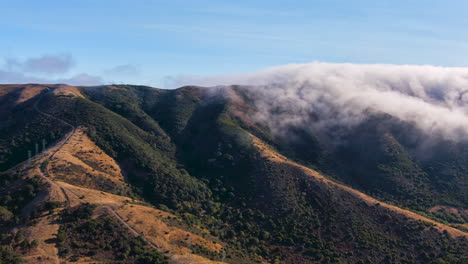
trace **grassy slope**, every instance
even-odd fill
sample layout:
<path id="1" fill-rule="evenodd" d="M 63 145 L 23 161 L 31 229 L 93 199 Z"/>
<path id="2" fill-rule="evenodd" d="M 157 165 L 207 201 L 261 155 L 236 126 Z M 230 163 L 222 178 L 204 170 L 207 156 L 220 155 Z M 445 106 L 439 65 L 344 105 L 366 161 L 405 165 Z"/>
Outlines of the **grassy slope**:
<path id="1" fill-rule="evenodd" d="M 204 223 L 218 235 L 230 242 L 232 254 L 250 251 L 271 258 L 283 258 L 291 262 L 296 262 L 317 260 L 360 259 L 367 254 L 365 249 L 379 253 L 371 257 L 372 262 L 387 260 L 420 260 L 431 257 L 426 255 L 430 253 L 407 245 L 420 243 L 424 239 L 429 241 L 427 247 L 434 247 L 437 243 L 450 244 L 449 240 L 432 232 L 423 232 L 424 224 L 409 224 L 397 216 L 387 215 L 384 209 L 380 214 L 369 215 L 371 210 L 363 205 L 347 202 L 337 194 L 332 195 L 330 200 L 325 198 L 330 196 L 329 191 L 315 193 L 310 191 L 315 188 L 306 184 L 292 172 L 286 173 L 287 169 L 283 168 L 279 170 L 256 159 L 255 153 L 250 147 L 245 133 L 230 113 L 229 102 L 205 104 L 200 102 L 195 109 L 192 104 L 196 99 L 194 90 L 186 88 L 182 96 L 180 90 L 168 92 L 163 96 L 164 100 L 170 100 L 175 109 L 170 108 L 165 112 L 151 112 L 151 107 L 146 106 L 147 114 L 164 124 L 168 134 L 172 135 L 179 152 L 178 158 L 185 164 L 190 174 L 206 182 L 214 194 L 208 207 L 202 206 L 209 213 L 209 217 L 198 214 L 198 205 L 187 206 L 182 209 L 190 214 L 187 218 L 191 220 L 201 218 L 200 224 Z M 393 166 L 404 168 L 409 159 L 397 158 L 391 160 Z M 452 259 L 447 249 L 436 252 L 432 257 Z M 391 228 L 384 229 L 379 222 L 385 217 Z M 296 253 L 287 250 L 288 246 L 299 247 Z M 354 257 L 347 256 L 350 251 L 362 252 Z M 450 250 L 460 252 L 460 245 L 456 244 Z M 392 145 L 385 145 L 388 152 L 392 152 Z M 414 240 L 408 241 L 408 237 L 414 236 Z M 337 241 L 338 247 L 329 241 Z M 312 236 L 303 237 L 304 232 Z M 179 128 L 184 124 L 188 124 L 183 129 Z M 362 229 L 362 224 L 368 228 Z M 184 102 L 191 102 L 185 106 Z"/>
<path id="2" fill-rule="evenodd" d="M 170 142 L 152 133 L 142 129 L 120 115 L 86 99 L 61 97 L 46 97 L 40 106 L 47 111 L 77 126 L 81 125 L 87 127 L 90 138 L 112 157 L 118 161 L 126 172 L 128 178 L 147 199 L 155 203 L 162 203 L 172 207 L 184 200 L 201 201 L 209 196 L 210 192 L 202 183 L 191 177 L 183 170 L 179 169 L 170 149 Z"/>
<path id="3" fill-rule="evenodd" d="M 200 96 L 200 91 L 190 86 L 179 90 L 162 92 L 152 92 L 140 87 L 125 87 L 129 90 L 125 100 L 134 103 L 137 109 L 156 120 L 171 138 L 177 149 L 177 157 L 191 175 L 203 181 L 214 193 L 207 204 L 190 203 L 179 206 L 179 212 L 185 212 L 186 220 L 206 225 L 216 235 L 229 242 L 229 252 L 233 255 L 241 255 L 250 252 L 272 260 L 276 258 L 298 263 L 311 261 L 356 260 L 362 259 L 371 252 L 376 253 L 368 258 L 373 262 L 403 260 L 411 261 L 416 259 L 422 261 L 431 252 L 407 245 L 420 244 L 424 240 L 428 241 L 426 247 L 440 248 L 437 244 L 450 245 L 449 239 L 431 232 L 423 232 L 425 225 L 421 223 L 410 224 L 400 217 L 389 214 L 384 210 L 376 214 L 373 208 L 343 199 L 339 193 L 332 193 L 302 179 L 287 168 L 278 168 L 259 159 L 248 139 L 248 135 L 241 126 L 271 140 L 267 131 L 246 125 L 232 110 L 236 103 L 223 99 L 213 100 L 212 95 Z M 384 134 L 376 147 L 383 148 L 381 160 L 387 163 L 376 167 L 387 172 L 387 177 L 396 184 L 400 179 L 388 176 L 395 167 L 403 171 L 420 172 L 418 168 L 404 152 L 393 137 Z M 454 259 L 448 251 L 459 252 L 463 244 L 455 243 L 451 249 L 436 250 L 431 258 Z M 107 90 L 104 98 L 116 98 L 111 93 L 125 93 L 119 90 Z M 151 100 L 134 99 L 143 95 Z M 100 104 L 109 105 L 102 97 Z M 349 257 L 351 251 L 360 253 Z M 206 210 L 207 214 L 201 214 L 200 210 Z M 380 222 L 388 223 L 383 227 Z"/>
<path id="4" fill-rule="evenodd" d="M 442 205 L 452 207 L 460 211 L 466 210 L 468 199 L 468 169 L 466 165 L 468 161 L 468 143 L 447 141 L 434 136 L 430 136 L 419 130 L 413 125 L 384 114 L 375 114 L 358 126 L 350 128 L 338 128 L 330 134 L 314 132 L 306 127 L 289 127 L 286 133 L 273 137 L 268 130 L 259 126 L 248 117 L 255 115 L 256 108 L 252 107 L 242 109 L 237 107 L 235 118 L 242 121 L 240 125 L 254 134 L 273 145 L 285 155 L 301 163 L 318 170 L 335 179 L 373 196 L 396 205 L 425 214 L 436 220 L 447 223 L 466 224 L 468 220 L 465 214 L 444 213 L 436 215 L 428 211 L 436 205 Z M 249 88 L 239 87 L 232 88 L 246 104 L 252 105 Z"/>
<path id="5" fill-rule="evenodd" d="M 204 227 L 228 243 L 226 247 L 228 258 L 233 263 L 265 259 L 287 263 L 334 262 L 353 262 L 360 261 L 375 263 L 446 260 L 455 263 L 462 260 L 466 242 L 455 240 L 431 230 L 424 230 L 427 226 L 420 222 L 407 223 L 405 219 L 381 209 L 372 208 L 346 197 L 340 192 L 304 178 L 294 167 L 274 164 L 262 158 L 250 142 L 246 129 L 273 143 L 280 143 L 264 128 L 250 124 L 231 108 L 239 103 L 224 99 L 216 100 L 193 87 L 165 92 L 144 87 L 122 86 L 124 87 L 86 89 L 84 93 L 92 100 L 66 97 L 48 97 L 40 104 L 41 109 L 67 120 L 76 125 L 83 125 L 89 128 L 89 136 L 104 150 L 119 161 L 139 193 L 153 203 L 168 206 L 188 223 Z M 397 155 L 386 163 L 387 167 L 375 166 L 391 171 L 392 167 L 410 166 L 416 170 L 419 166 L 407 156 L 400 154 L 402 150 L 392 137 L 383 137 L 384 143 L 377 146 L 384 148 L 384 157 Z M 300 158 L 304 156 L 293 147 L 289 151 Z"/>
<path id="6" fill-rule="evenodd" d="M 0 171 L 3 171 L 28 158 L 28 150 L 34 156 L 37 144 L 39 152 L 41 151 L 43 140 L 47 147 L 53 144 L 67 132 L 68 128 L 61 124 L 57 124 L 54 119 L 38 114 L 33 108 L 33 103 L 39 99 L 36 97 L 19 104 L 15 104 L 8 108 L 1 111 L 7 117 L 1 121 L 0 132 Z M 4 97 L 0 103 L 5 103 Z"/>

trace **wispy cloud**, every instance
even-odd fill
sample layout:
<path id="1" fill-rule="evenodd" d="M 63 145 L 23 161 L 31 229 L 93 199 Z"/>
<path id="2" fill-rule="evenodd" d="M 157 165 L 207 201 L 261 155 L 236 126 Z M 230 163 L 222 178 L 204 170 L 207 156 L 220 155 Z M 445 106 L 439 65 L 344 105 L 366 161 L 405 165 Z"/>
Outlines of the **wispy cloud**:
<path id="1" fill-rule="evenodd" d="M 16 72 L 0 70 L 0 83 L 5 84 L 10 84 L 33 83 L 43 83 L 48 84 L 59 83 L 63 83 L 73 85 L 97 85 L 105 83 L 102 78 L 98 76 L 91 75 L 84 73 L 74 75 L 68 78 L 55 78 L 57 79 L 45 78 L 39 77 L 25 74 L 20 72 Z"/>
<path id="2" fill-rule="evenodd" d="M 22 60 L 15 58 L 7 58 L 5 61 L 5 68 L 12 71 L 16 71 L 33 73 L 56 74 L 62 74 L 67 72 L 73 67 L 75 63 L 72 55 L 68 54 L 47 54 L 37 57 L 33 57 Z"/>
<path id="3" fill-rule="evenodd" d="M 86 73 L 79 73 L 66 77 L 62 75 L 68 74 L 75 64 L 75 60 L 71 54 L 48 54 L 40 56 L 22 59 L 14 58 L 6 58 L 3 66 L 0 70 L 0 83 L 64 83 L 74 85 L 95 85 L 104 83 L 103 77 Z"/>
<path id="4" fill-rule="evenodd" d="M 118 76 L 130 76 L 139 75 L 140 73 L 140 69 L 134 65 L 130 64 L 121 64 L 123 65 L 118 65 L 109 69 L 108 69 L 103 72 L 107 75 Z"/>
<path id="5" fill-rule="evenodd" d="M 71 78 L 59 79 L 58 80 L 59 83 L 64 83 L 72 85 L 80 85 L 87 86 L 103 84 L 104 80 L 100 76 L 96 76 L 84 73 L 83 73 L 72 76 Z"/>

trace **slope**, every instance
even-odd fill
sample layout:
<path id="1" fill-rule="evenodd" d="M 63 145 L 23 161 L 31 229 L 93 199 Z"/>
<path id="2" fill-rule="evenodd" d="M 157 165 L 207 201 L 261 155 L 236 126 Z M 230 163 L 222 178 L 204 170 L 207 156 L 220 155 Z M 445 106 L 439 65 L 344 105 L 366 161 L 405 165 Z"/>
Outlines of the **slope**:
<path id="1" fill-rule="evenodd" d="M 208 243 L 204 238 L 165 223 L 168 219 L 177 222 L 177 218 L 162 211 L 139 205 L 127 205 L 130 201 L 128 198 L 117 196 L 94 190 L 82 188 L 56 181 L 57 176 L 49 168 L 49 159 L 74 172 L 76 164 L 69 162 L 71 156 L 76 153 L 76 148 L 70 148 L 74 141 L 87 141 L 96 151 L 101 152 L 84 134 L 82 130 L 73 128 L 71 132 L 54 146 L 38 155 L 32 160 L 25 163 L 15 169 L 20 178 L 28 179 L 33 174 L 47 184 L 33 200 L 23 208 L 23 215 L 30 215 L 34 212 L 34 220 L 25 222 L 26 226 L 15 232 L 17 235 L 20 231 L 25 237 L 24 241 L 35 241 L 35 248 L 26 252 L 26 258 L 30 263 L 43 262 L 57 263 L 60 259 L 55 248 L 49 240 L 53 240 L 54 234 L 59 238 L 57 245 L 63 245 L 62 233 L 59 229 L 65 225 L 59 217 L 70 213 L 63 213 L 64 210 L 79 210 L 82 204 L 91 204 L 98 207 L 94 211 L 99 212 L 96 219 L 103 215 L 114 216 L 123 231 L 140 237 L 149 245 L 155 249 L 166 252 L 176 263 L 214 263 L 202 257 L 192 254 L 186 243 L 182 239 L 191 238 L 191 246 L 198 246 L 209 251 L 219 252 L 222 247 L 218 244 Z M 141 219 L 142 214 L 147 217 L 149 213 L 152 217 L 143 222 L 131 223 L 130 218 Z M 85 263 L 92 260 L 92 258 L 78 259 L 73 254 L 72 259 Z M 72 181 L 80 177 L 86 177 L 86 174 L 78 174 L 66 179 Z M 102 173 L 94 173 L 96 178 L 103 177 Z M 125 216 L 129 219 L 125 222 L 120 214 Z M 67 257 L 62 248 L 61 257 Z M 49 213 L 41 212 L 49 207 Z M 52 211 L 56 208 L 62 213 Z M 149 233 L 144 232 L 151 226 Z M 158 232 L 153 231 L 156 226 Z"/>
<path id="2" fill-rule="evenodd" d="M 439 262 L 462 263 L 466 261 L 467 241 L 463 232 L 375 199 L 335 181 L 353 178 L 345 172 L 328 170 L 330 157 L 338 157 L 327 151 L 327 142 L 307 131 L 296 130 L 297 140 L 295 144 L 285 137 L 280 138 L 266 126 L 253 120 L 256 109 L 249 95 L 239 91 L 240 87 L 203 88 L 185 87 L 175 90 L 163 90 L 139 86 L 114 86 L 96 87 L 66 87 L 48 86 L 35 96 L 10 109 L 26 127 L 34 126 L 38 140 L 48 132 L 56 130 L 63 140 L 50 143 L 51 148 L 36 156 L 30 163 L 27 178 L 15 168 L 2 177 L 8 187 L 25 186 L 26 179 L 34 180 L 34 174 L 47 183 L 46 190 L 25 188 L 24 203 L 9 202 L 6 207 L 32 217 L 34 223 L 43 223 L 45 236 L 36 239 L 42 252 L 30 255 L 71 260 L 78 256 L 82 262 L 109 259 L 113 248 L 129 254 L 118 255 L 133 260 L 138 257 L 156 257 L 161 250 L 175 262 L 201 258 L 232 263 L 352 263 Z M 408 153 L 396 133 L 368 132 L 384 140 L 388 153 Z M 404 172 L 409 156 L 399 155 L 391 164 Z M 120 241 L 128 239 L 131 244 L 113 244 L 103 243 L 104 247 L 86 241 Z M 11 136 L 22 135 L 26 130 L 7 126 Z M 112 236 L 96 231 L 97 227 L 110 229 Z M 56 234 L 60 234 L 58 243 L 45 243 Z M 20 153 L 20 149 L 4 144 L 5 149 Z M 132 240 L 136 234 L 143 234 L 143 241 Z M 339 160 L 343 168 L 352 161 Z M 10 222 L 9 230 L 21 225 Z M 34 149 L 34 141 L 23 146 Z M 5 160 L 15 165 L 12 155 Z M 23 117 L 24 113 L 33 114 L 31 119 Z M 126 234 L 118 237 L 117 229 Z M 422 188 L 427 194 L 432 190 Z M 131 248 L 138 248 L 140 255 Z M 312 171 L 309 166 L 319 167 Z"/>

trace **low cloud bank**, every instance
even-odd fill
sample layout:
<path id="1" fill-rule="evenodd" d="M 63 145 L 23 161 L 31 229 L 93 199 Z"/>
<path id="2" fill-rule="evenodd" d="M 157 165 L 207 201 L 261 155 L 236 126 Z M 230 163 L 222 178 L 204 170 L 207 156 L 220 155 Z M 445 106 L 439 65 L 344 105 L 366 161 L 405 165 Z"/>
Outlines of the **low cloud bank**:
<path id="1" fill-rule="evenodd" d="M 404 121 L 413 123 L 428 134 L 454 140 L 468 140 L 468 68 L 450 68 L 430 66 L 337 64 L 315 62 L 307 64 L 294 64 L 271 68 L 255 73 L 239 75 L 208 77 L 180 76 L 173 79 L 173 85 L 183 85 L 187 84 L 207 86 L 238 84 L 252 86 L 247 88 L 259 110 L 257 119 L 269 125 L 274 131 L 279 132 L 292 125 L 299 126 L 313 126 L 314 129 L 331 128 L 335 126 L 354 126 L 373 113 L 387 113 Z"/>

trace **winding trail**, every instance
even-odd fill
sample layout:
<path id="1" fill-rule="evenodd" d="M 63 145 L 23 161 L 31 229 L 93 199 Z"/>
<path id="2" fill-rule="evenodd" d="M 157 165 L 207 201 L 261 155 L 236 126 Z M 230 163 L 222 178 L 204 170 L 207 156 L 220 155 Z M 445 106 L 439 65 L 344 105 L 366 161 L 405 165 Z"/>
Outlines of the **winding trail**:
<path id="1" fill-rule="evenodd" d="M 140 221 L 145 221 L 145 217 L 151 217 L 155 212 L 142 211 L 142 215 L 136 214 L 138 221 L 134 221 L 133 212 L 139 212 L 135 209 L 128 214 L 129 210 L 125 203 L 130 201 L 127 197 L 115 195 L 101 191 L 80 187 L 60 181 L 55 176 L 55 163 L 50 161 L 62 160 L 62 154 L 68 154 L 67 146 L 74 143 L 74 136 L 81 131 L 81 127 L 76 126 L 52 114 L 44 112 L 40 108 L 44 98 L 48 95 L 55 93 L 58 87 L 42 90 L 31 104 L 35 112 L 47 117 L 51 122 L 71 128 L 62 138 L 54 142 L 41 152 L 26 160 L 10 168 L 9 170 L 21 170 L 30 176 L 37 175 L 42 179 L 47 189 L 28 204 L 23 213 L 28 216 L 39 206 L 48 201 L 57 201 L 62 203 L 60 210 L 75 206 L 84 202 L 88 202 L 97 206 L 96 215 L 107 215 L 113 218 L 133 236 L 137 237 L 144 241 L 146 245 L 170 258 L 169 263 L 176 264 L 219 264 L 226 263 L 208 259 L 195 253 L 191 247 L 179 246 L 178 242 L 184 244 L 185 234 L 193 235 L 184 229 L 174 228 L 163 221 L 163 217 L 158 214 L 157 218 L 163 225 L 161 230 L 157 225 L 157 221 L 146 225 L 140 225 Z M 48 240 L 54 240 L 60 226 L 58 214 L 42 216 L 36 224 L 26 227 L 26 232 L 39 241 L 38 249 L 27 256 L 27 263 L 48 263 L 55 264 L 64 263 L 64 260 L 59 258 L 57 246 Z M 200 245 L 212 245 L 212 241 L 199 237 Z M 213 245 L 214 251 L 218 248 Z M 86 259 L 84 263 L 89 263 Z"/>
<path id="2" fill-rule="evenodd" d="M 54 119 L 71 128 L 71 130 L 57 145 L 50 147 L 52 148 L 57 148 L 49 154 L 45 159 L 51 161 L 55 156 L 61 149 L 70 139 L 77 129 L 78 128 L 66 121 L 45 112 L 39 109 L 38 105 L 42 100 L 44 95 L 48 93 L 53 92 L 53 90 L 45 90 L 40 96 L 40 98 L 35 102 L 33 106 L 35 110 L 39 113 L 48 117 Z M 66 200 L 67 206 L 71 206 L 73 200 L 80 200 L 80 196 L 71 190 L 60 185 L 51 179 L 49 171 L 49 163 L 47 163 L 46 166 L 39 166 L 39 170 L 40 174 L 50 185 L 60 189 Z M 99 206 L 107 210 L 125 227 L 133 234 L 138 237 L 140 237 L 151 247 L 156 250 L 160 251 L 157 245 L 156 245 L 145 237 L 126 222 L 111 206 L 104 204 L 96 204 Z M 70 197 L 69 193 L 76 197 L 73 198 Z"/>

